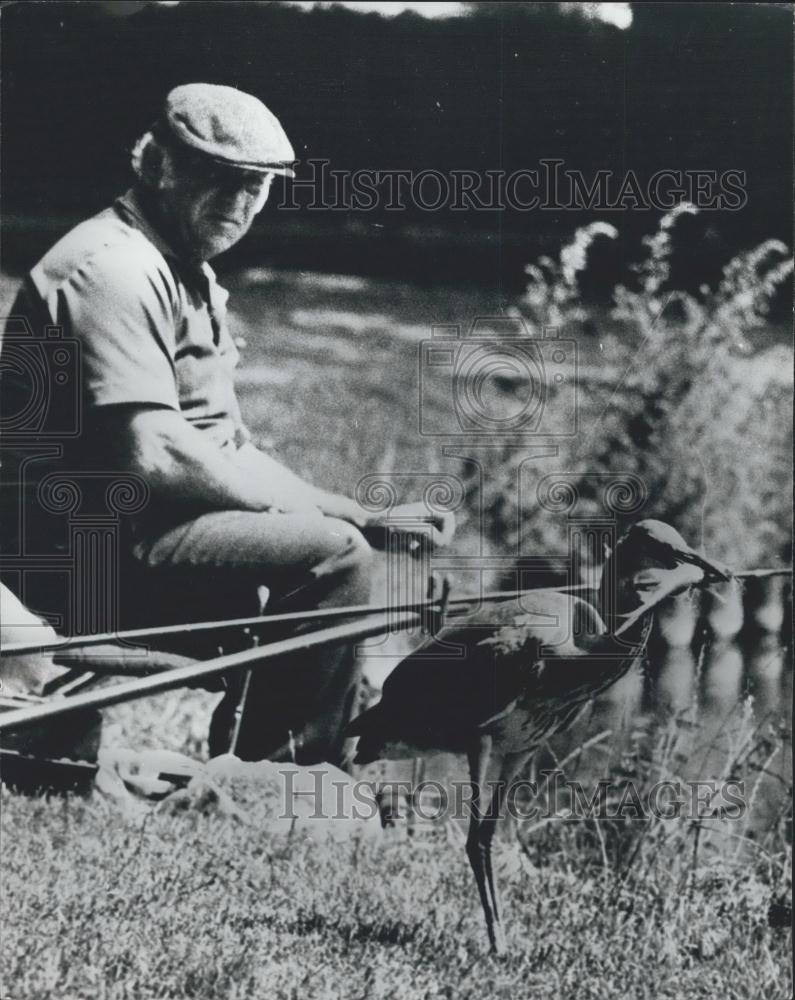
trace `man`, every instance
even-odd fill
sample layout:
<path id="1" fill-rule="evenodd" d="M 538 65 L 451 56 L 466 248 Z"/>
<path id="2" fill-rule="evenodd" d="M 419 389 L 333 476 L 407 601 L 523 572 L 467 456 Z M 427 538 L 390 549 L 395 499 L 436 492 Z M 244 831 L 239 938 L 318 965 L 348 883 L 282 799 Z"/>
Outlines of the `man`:
<path id="1" fill-rule="evenodd" d="M 207 261 L 242 239 L 265 204 L 274 174 L 292 176 L 293 149 L 279 122 L 260 101 L 231 87 L 189 83 L 170 92 L 160 118 L 133 148 L 134 186 L 111 207 L 67 233 L 30 272 L 13 313 L 35 317 L 34 328 L 56 323 L 81 344 L 83 432 L 64 449 L 65 467 L 131 473 L 145 480 L 151 495 L 148 506 L 130 522 L 124 548 L 146 609 L 139 621 L 157 619 L 157 605 L 166 593 L 181 601 L 185 621 L 197 618 L 202 593 L 217 612 L 231 592 L 268 587 L 268 609 L 368 603 L 371 549 L 363 533 L 374 527 L 369 515 L 351 499 L 311 486 L 251 443 L 236 401 L 232 373 L 239 357 L 225 320 L 226 297 Z M 311 664 L 292 657 L 267 670 L 255 671 L 245 693 L 233 682 L 213 719 L 211 751 L 231 749 L 249 760 L 292 753 L 299 762 L 341 759 L 343 730 L 352 710 L 359 675 L 352 649 L 336 648 L 315 655 Z M 127 624 L 132 595 L 122 595 Z M 242 718 L 234 712 L 245 695 Z"/>

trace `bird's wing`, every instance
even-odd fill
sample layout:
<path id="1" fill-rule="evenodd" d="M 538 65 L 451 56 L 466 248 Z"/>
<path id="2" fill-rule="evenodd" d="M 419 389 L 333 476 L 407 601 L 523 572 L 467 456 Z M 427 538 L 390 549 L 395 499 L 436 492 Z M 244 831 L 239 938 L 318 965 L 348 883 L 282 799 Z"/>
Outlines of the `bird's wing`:
<path id="1" fill-rule="evenodd" d="M 443 628 L 436 638 L 404 659 L 387 678 L 378 708 L 381 720 L 388 719 L 396 730 L 403 732 L 416 729 L 459 732 L 484 725 L 512 711 L 520 697 L 524 700 L 544 691 L 542 655 L 543 650 L 557 650 L 557 655 L 576 656 L 581 654 L 576 642 L 575 627 L 601 633 L 605 628 L 599 617 L 587 603 L 569 595 L 547 592 L 522 598 L 521 608 L 512 602 L 482 609 L 465 620 Z"/>

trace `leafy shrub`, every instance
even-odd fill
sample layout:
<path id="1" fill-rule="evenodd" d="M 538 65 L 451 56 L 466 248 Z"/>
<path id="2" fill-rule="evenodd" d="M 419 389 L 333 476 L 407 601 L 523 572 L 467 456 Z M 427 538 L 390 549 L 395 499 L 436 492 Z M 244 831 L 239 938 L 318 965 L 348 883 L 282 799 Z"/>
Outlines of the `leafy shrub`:
<path id="1" fill-rule="evenodd" d="M 580 289 L 591 258 L 618 235 L 614 227 L 599 221 L 577 231 L 555 260 L 545 256 L 527 267 L 528 286 L 516 309 L 537 335 L 550 324 L 581 342 L 598 337 L 603 365 L 583 372 L 579 384 L 580 434 L 567 445 L 561 445 L 560 469 L 576 473 L 581 515 L 599 512 L 593 473 L 632 473 L 642 478 L 649 496 L 641 513 L 673 523 L 690 540 L 737 567 L 789 560 L 791 457 L 791 350 L 768 337 L 770 306 L 790 281 L 792 260 L 785 244 L 771 239 L 729 261 L 715 290 L 703 284 L 697 295 L 670 287 L 676 230 L 684 218 L 697 214 L 695 207 L 684 203 L 663 216 L 655 233 L 643 239 L 643 257 L 630 268 L 635 281 L 614 287 L 609 310 L 602 313 L 585 303 Z M 486 518 L 510 551 L 519 540 L 525 553 L 566 549 L 566 519 L 527 508 L 517 512 L 514 490 L 508 489 L 524 456 L 507 445 L 492 457 L 487 475 Z"/>

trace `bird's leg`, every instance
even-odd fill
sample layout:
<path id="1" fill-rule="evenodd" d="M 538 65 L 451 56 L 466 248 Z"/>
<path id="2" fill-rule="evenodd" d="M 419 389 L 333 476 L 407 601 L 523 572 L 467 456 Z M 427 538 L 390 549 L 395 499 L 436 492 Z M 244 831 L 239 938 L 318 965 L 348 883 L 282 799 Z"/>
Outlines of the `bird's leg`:
<path id="1" fill-rule="evenodd" d="M 495 919 L 490 896 L 487 888 L 485 870 L 485 854 L 481 843 L 480 830 L 482 823 L 482 805 L 485 799 L 485 782 L 491 750 L 492 740 L 490 736 L 481 736 L 468 753 L 470 776 L 473 787 L 469 828 L 466 846 L 467 855 L 475 878 L 487 927 L 491 948 L 495 951 L 499 950 L 495 932 Z"/>
<path id="2" fill-rule="evenodd" d="M 468 853 L 480 892 L 492 949 L 497 955 L 505 951 L 505 939 L 501 916 L 501 907 L 498 890 L 494 878 L 492 860 L 492 844 L 497 823 L 500 818 L 513 779 L 532 754 L 531 750 L 504 754 L 495 789 L 489 801 L 487 809 L 483 811 L 482 806 L 485 796 L 485 778 L 486 766 L 481 763 L 481 774 L 477 781 L 481 790 L 478 805 L 479 820 L 475 834 L 471 825 L 467 846 Z M 477 860 L 481 873 L 479 878 L 476 862 L 473 858 Z M 491 751 L 491 739 L 488 738 L 489 756 Z"/>
<path id="3" fill-rule="evenodd" d="M 499 917 L 499 909 L 494 886 L 491 862 L 491 843 L 493 835 L 494 821 L 483 809 L 484 802 L 489 801 L 489 812 L 492 800 L 487 799 L 485 783 L 492 747 L 492 736 L 482 735 L 471 749 L 468 756 L 473 792 L 469 830 L 466 845 L 466 850 L 478 889 L 492 951 L 500 955 L 504 949 L 504 936 Z"/>

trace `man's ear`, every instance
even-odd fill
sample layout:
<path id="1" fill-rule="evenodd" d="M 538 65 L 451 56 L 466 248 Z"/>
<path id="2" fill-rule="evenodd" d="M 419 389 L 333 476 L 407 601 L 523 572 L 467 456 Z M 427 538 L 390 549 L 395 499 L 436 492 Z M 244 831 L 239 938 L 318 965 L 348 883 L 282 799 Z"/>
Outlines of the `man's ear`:
<path id="1" fill-rule="evenodd" d="M 147 187 L 155 191 L 172 190 L 180 185 L 178 170 L 174 155 L 166 144 L 150 131 L 145 134 L 136 144 L 132 158 L 133 167 L 140 181 Z"/>
<path id="2" fill-rule="evenodd" d="M 158 189 L 161 185 L 161 181 L 168 167 L 166 152 L 150 130 L 137 141 L 132 151 L 132 165 L 135 172 L 142 183 L 148 187 Z"/>

